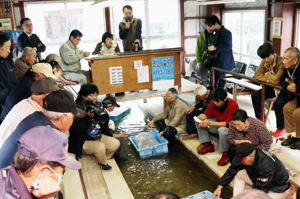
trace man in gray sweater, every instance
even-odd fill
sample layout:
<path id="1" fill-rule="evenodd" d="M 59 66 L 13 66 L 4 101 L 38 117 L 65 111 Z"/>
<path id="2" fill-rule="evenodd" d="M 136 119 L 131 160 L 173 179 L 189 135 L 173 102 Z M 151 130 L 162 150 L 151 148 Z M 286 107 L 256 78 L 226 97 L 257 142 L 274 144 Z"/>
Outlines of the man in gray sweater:
<path id="1" fill-rule="evenodd" d="M 81 65 L 80 60 L 84 57 L 88 57 L 90 54 L 90 52 L 86 52 L 81 50 L 77 47 L 81 39 L 82 35 L 80 31 L 75 29 L 70 33 L 69 40 L 63 44 L 60 48 L 59 52 L 63 62 L 61 66 L 64 73 L 65 78 L 70 80 L 75 81 L 81 84 L 87 83 L 88 79 L 88 75 L 87 71 L 85 71 L 81 70 Z"/>

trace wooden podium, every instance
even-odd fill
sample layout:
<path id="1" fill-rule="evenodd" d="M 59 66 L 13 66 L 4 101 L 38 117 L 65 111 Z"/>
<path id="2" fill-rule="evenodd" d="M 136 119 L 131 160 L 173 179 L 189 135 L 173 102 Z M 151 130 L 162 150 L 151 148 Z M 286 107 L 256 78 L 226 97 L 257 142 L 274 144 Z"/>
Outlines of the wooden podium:
<path id="1" fill-rule="evenodd" d="M 165 57 L 172 56 L 174 59 L 174 84 L 180 87 L 181 85 L 181 68 L 180 55 L 182 51 L 182 48 L 173 48 L 169 49 L 149 50 L 144 51 L 128 53 L 123 53 L 117 56 L 101 57 L 96 57 L 86 58 L 90 62 L 92 82 L 96 84 L 99 90 L 99 94 L 105 94 L 121 92 L 142 90 L 145 89 L 152 89 L 152 68 L 151 59 L 154 57 Z M 139 61 L 137 60 L 142 60 L 143 65 L 148 65 L 149 69 L 149 82 L 143 83 L 138 83 L 137 71 L 134 67 L 134 61 Z M 110 84 L 110 73 L 109 68 L 117 66 L 122 66 L 123 74 L 123 83 L 117 84 Z"/>

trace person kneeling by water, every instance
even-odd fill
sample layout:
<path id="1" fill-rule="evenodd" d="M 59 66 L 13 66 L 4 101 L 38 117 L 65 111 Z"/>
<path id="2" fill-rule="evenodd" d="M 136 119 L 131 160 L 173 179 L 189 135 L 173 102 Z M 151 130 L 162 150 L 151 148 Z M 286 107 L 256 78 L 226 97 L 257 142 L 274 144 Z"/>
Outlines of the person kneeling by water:
<path id="1" fill-rule="evenodd" d="M 70 129 L 69 148 L 69 152 L 76 154 L 76 158 L 80 158 L 82 154 L 94 155 L 96 158 L 100 166 L 104 170 L 110 170 L 113 168 L 107 163 L 107 159 L 112 158 L 113 154 L 117 151 L 120 145 L 120 141 L 113 137 L 113 131 L 108 127 L 109 117 L 102 105 L 97 103 L 98 87 L 92 83 L 88 83 L 81 86 L 76 102 L 77 106 L 86 112 L 86 116 L 83 118 L 74 120 L 74 121 Z"/>
<path id="2" fill-rule="evenodd" d="M 281 198 L 286 199 L 290 199 L 295 198 L 295 187 L 288 182 L 289 175 L 285 167 L 277 157 L 271 153 L 263 149 L 255 148 L 254 150 L 254 146 L 249 143 L 245 142 L 240 144 L 236 146 L 236 153 L 232 161 L 232 163 L 225 173 L 221 178 L 219 184 L 217 188 L 214 192 L 212 198 L 216 197 L 214 196 L 220 197 L 222 188 L 230 183 L 234 177 L 233 194 L 234 196 L 240 194 L 245 188 L 246 183 L 254 188 L 261 190 L 267 193 L 271 198 L 276 199 Z"/>
<path id="3" fill-rule="evenodd" d="M 163 137 L 167 139 L 171 143 L 175 141 L 175 135 L 178 133 L 186 132 L 186 120 L 185 111 L 188 107 L 185 103 L 178 99 L 178 93 L 176 89 L 175 88 L 171 88 L 166 92 L 166 97 L 165 95 L 164 99 L 167 105 L 163 113 L 160 114 L 155 116 L 153 120 L 148 123 L 146 127 L 151 128 L 154 124 L 158 130 Z"/>

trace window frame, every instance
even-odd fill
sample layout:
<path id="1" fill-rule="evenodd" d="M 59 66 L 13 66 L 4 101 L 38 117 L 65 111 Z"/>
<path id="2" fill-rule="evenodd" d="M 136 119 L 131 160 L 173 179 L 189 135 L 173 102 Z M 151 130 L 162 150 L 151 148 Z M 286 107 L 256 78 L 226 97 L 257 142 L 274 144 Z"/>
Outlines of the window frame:
<path id="1" fill-rule="evenodd" d="M 296 20 L 295 35 L 295 39 L 294 46 L 298 47 L 300 50 L 300 34 L 299 36 L 300 32 L 300 8 L 296 9 Z"/>
<path id="2" fill-rule="evenodd" d="M 142 33 L 142 34 L 144 49 L 155 49 L 150 47 L 151 40 L 159 39 L 163 39 L 168 38 L 168 39 L 177 38 L 178 40 L 177 47 L 180 47 L 181 45 L 181 30 L 180 11 L 180 0 L 176 0 L 178 5 L 178 11 L 177 9 L 178 15 L 178 20 L 177 18 L 178 26 L 178 33 L 177 35 L 171 34 L 169 34 L 161 36 L 151 36 L 150 33 L 150 27 L 149 8 L 149 1 L 152 1 L 150 0 L 125 0 L 124 3 L 135 1 L 143 1 L 144 3 L 144 9 L 145 17 L 145 21 L 142 22 L 144 27 L 145 27 L 145 32 Z M 112 34 L 116 35 L 114 39 L 120 43 L 122 43 L 122 41 L 119 37 L 119 32 L 118 28 L 115 27 L 114 23 L 116 19 L 114 18 L 117 16 L 114 12 L 114 8 L 110 7 L 111 11 L 111 20 L 112 28 L 111 26 Z"/>
<path id="3" fill-rule="evenodd" d="M 265 20 L 267 12 L 266 13 L 266 8 L 249 8 L 243 9 L 237 8 L 239 9 L 224 9 L 222 12 L 222 16 L 224 27 L 225 25 L 225 20 L 226 22 L 225 15 L 227 13 L 241 13 L 241 21 L 243 21 L 243 17 L 244 13 L 248 12 L 252 12 L 259 11 L 263 12 L 264 16 L 263 33 L 263 42 L 265 42 L 266 38 L 266 20 Z M 261 59 L 257 56 L 248 55 L 241 52 L 242 50 L 243 40 L 242 42 L 243 37 L 243 33 L 242 35 L 241 33 L 239 40 L 240 38 L 240 44 L 239 49 L 240 47 L 240 52 L 234 52 L 233 50 L 233 54 L 239 58 L 235 61 L 241 61 L 243 57 L 244 58 L 249 58 L 249 60 L 250 60 L 248 64 L 252 64 L 253 60 L 259 62 Z M 243 26 L 240 27 L 240 32 L 242 33 L 243 31 Z"/>

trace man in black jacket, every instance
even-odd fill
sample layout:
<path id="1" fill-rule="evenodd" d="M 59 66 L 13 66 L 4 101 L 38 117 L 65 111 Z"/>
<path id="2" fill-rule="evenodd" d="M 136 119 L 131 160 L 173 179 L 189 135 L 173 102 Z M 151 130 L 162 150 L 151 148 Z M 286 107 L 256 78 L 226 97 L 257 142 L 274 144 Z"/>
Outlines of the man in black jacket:
<path id="1" fill-rule="evenodd" d="M 80 158 L 82 154 L 86 154 L 95 156 L 102 170 L 110 170 L 113 168 L 109 165 L 107 160 L 111 158 L 118 149 L 120 145 L 120 141 L 113 137 L 113 130 L 109 129 L 108 125 L 109 117 L 106 111 L 102 107 L 97 104 L 98 89 L 96 85 L 91 83 L 86 84 L 82 85 L 77 97 L 76 102 L 77 107 L 86 112 L 86 116 L 82 118 L 76 118 L 73 123 L 69 130 L 70 134 L 69 141 L 69 152 L 75 154 L 76 158 Z"/>
<path id="2" fill-rule="evenodd" d="M 234 60 L 232 46 L 232 35 L 230 31 L 223 26 L 222 25 L 220 20 L 217 16 L 213 15 L 209 17 L 208 17 L 205 22 L 207 29 L 208 32 L 215 34 L 217 34 L 217 36 L 213 36 L 213 38 L 217 39 L 217 42 L 212 42 L 211 40 L 211 45 L 208 44 L 208 51 L 213 52 L 215 51 L 216 55 L 216 61 L 215 66 L 219 68 L 231 71 L 234 67 Z M 223 79 L 225 74 L 217 71 L 216 76 L 216 86 L 219 87 L 223 87 L 224 83 Z"/>
<path id="3" fill-rule="evenodd" d="M 255 189 L 261 190 L 265 192 L 272 198 L 285 198 L 290 195 L 291 199 L 295 193 L 295 188 L 288 182 L 289 176 L 287 170 L 277 157 L 269 152 L 262 149 L 255 148 L 249 143 L 246 142 L 236 146 L 236 153 L 232 161 L 232 163 L 225 173 L 221 178 L 219 184 L 217 188 L 214 192 L 212 198 L 216 197 L 214 196 L 220 197 L 222 188 L 230 183 L 234 179 L 233 195 L 237 195 L 244 190 L 246 184 L 250 185 Z"/>
<path id="4" fill-rule="evenodd" d="M 40 61 L 42 60 L 41 53 L 42 51 L 43 53 L 46 49 L 46 47 L 42 42 L 37 35 L 32 33 L 33 29 L 33 25 L 32 24 L 31 19 L 27 18 L 23 18 L 20 22 L 21 25 L 23 30 L 23 33 L 20 35 L 19 36 L 17 40 L 18 49 L 21 53 L 25 47 L 31 47 L 36 49 L 37 55 L 38 60 Z"/>
<path id="5" fill-rule="evenodd" d="M 283 62 L 285 66 L 284 72 L 281 79 L 280 84 L 284 90 L 289 97 L 291 100 L 284 105 L 283 109 L 285 126 L 286 128 L 286 132 L 289 133 L 296 132 L 296 137 L 289 136 L 287 140 L 281 143 L 284 146 L 289 146 L 293 149 L 300 149 L 300 119 L 300 96 L 295 94 L 300 94 L 300 50 L 295 47 L 291 47 L 286 50 L 283 57 Z"/>
<path id="6" fill-rule="evenodd" d="M 2 111 L 2 107 L 9 92 L 16 86 L 19 81 L 16 74 L 15 70 L 13 66 L 13 61 L 7 58 L 10 52 L 10 47 L 11 45 L 10 38 L 7 34 L 0 32 L 0 112 Z"/>

